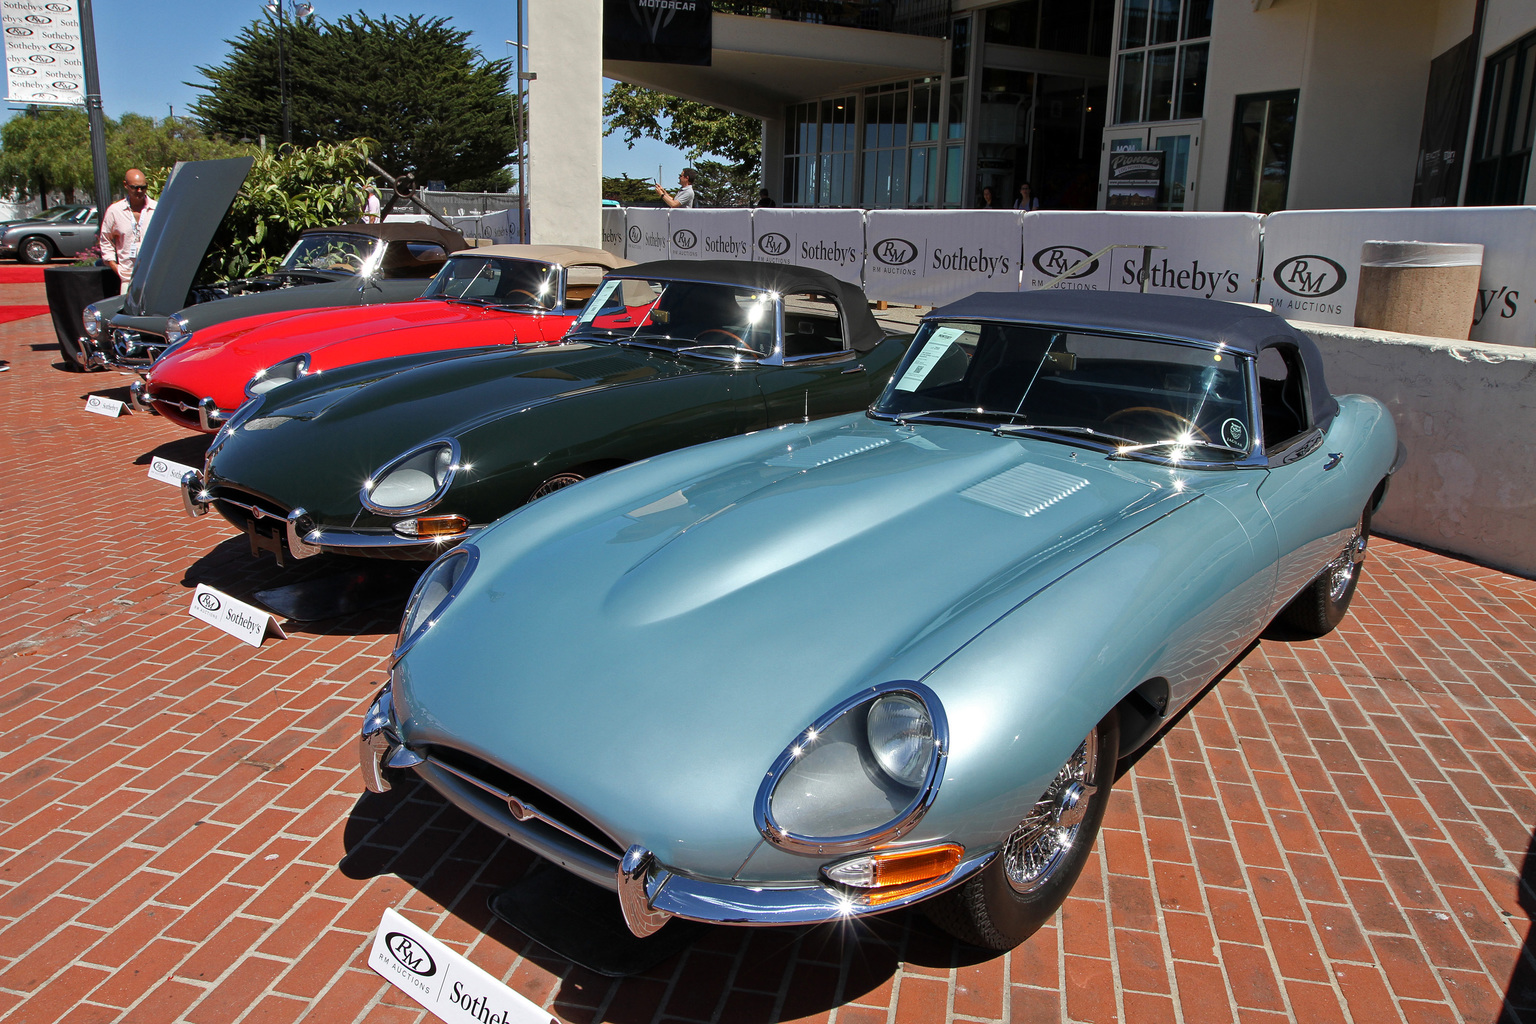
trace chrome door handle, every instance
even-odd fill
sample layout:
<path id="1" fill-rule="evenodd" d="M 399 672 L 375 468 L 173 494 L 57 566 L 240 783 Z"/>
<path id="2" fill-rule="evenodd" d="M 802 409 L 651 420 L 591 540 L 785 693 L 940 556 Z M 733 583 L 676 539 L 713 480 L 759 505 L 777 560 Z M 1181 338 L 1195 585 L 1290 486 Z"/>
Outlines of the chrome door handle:
<path id="1" fill-rule="evenodd" d="M 1323 468 L 1326 471 L 1331 470 L 1341 464 L 1343 457 L 1343 453 L 1329 453 L 1329 461 L 1326 462 Z"/>
<path id="2" fill-rule="evenodd" d="M 864 373 L 866 368 L 861 364 L 859 364 L 841 371 L 841 375 L 846 375 L 856 373 Z"/>

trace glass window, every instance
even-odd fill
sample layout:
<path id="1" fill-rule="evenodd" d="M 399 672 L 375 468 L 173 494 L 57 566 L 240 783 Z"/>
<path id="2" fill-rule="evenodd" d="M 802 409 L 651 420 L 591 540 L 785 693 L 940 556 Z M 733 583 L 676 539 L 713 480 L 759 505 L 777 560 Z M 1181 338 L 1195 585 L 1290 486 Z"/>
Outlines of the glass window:
<path id="1" fill-rule="evenodd" d="M 1181 61 L 1179 77 L 1176 118 L 1189 119 L 1202 117 L 1206 66 L 1209 43 L 1181 47 Z"/>
<path id="2" fill-rule="evenodd" d="M 1174 77 L 1176 54 L 1174 47 L 1151 52 L 1148 71 L 1146 105 L 1143 121 L 1163 121 L 1171 119 L 1173 110 Z"/>
<path id="3" fill-rule="evenodd" d="M 959 139 L 965 137 L 966 113 L 966 82 L 951 82 L 947 138 L 952 139 Z"/>
<path id="4" fill-rule="evenodd" d="M 953 28 L 951 39 L 951 63 L 950 74 L 952 78 L 967 76 L 970 47 L 970 33 L 971 19 L 967 16 L 955 19 L 952 24 Z"/>
<path id="5" fill-rule="evenodd" d="M 1134 123 L 1142 120 L 1141 112 L 1142 98 L 1143 72 L 1146 57 L 1145 50 L 1120 54 L 1117 78 L 1119 89 L 1115 118 L 1116 123 Z"/>
<path id="6" fill-rule="evenodd" d="M 1151 7 L 1149 33 L 1149 43 L 1154 45 L 1173 42 L 1178 39 L 1180 4 L 1179 0 L 1151 0 Z"/>
<path id="7" fill-rule="evenodd" d="M 946 151 L 946 170 L 945 205 L 949 207 L 958 207 L 962 204 L 963 183 L 962 178 L 963 146 L 947 146 Z"/>
<path id="8" fill-rule="evenodd" d="M 470 256 L 457 256 L 449 259 L 423 293 L 423 298 L 440 298 L 488 305 L 526 307 L 540 309 L 552 308 L 558 300 L 558 272 L 548 264 L 524 260 Z"/>
<path id="9" fill-rule="evenodd" d="M 985 31 L 985 42 L 993 44 L 1035 48 L 1039 43 L 1040 0 L 1017 0 L 1019 1 L 986 10 Z"/>
<path id="10" fill-rule="evenodd" d="M 1286 208 L 1290 163 L 1299 90 L 1237 96 L 1225 205 L 1225 210 L 1270 213 Z"/>
<path id="11" fill-rule="evenodd" d="M 1150 0 L 1124 0 L 1122 11 L 1122 28 L 1120 44 L 1121 49 L 1139 48 L 1147 44 L 1147 23 Z"/>
<path id="12" fill-rule="evenodd" d="M 1213 14 L 1214 0 L 1185 0 L 1184 24 L 1181 39 L 1202 38 L 1210 35 Z"/>
<path id="13" fill-rule="evenodd" d="M 1202 117 L 1209 43 L 1201 42 L 1177 48 L 1165 45 L 1183 39 L 1202 39 L 1209 36 L 1214 0 L 1122 0 L 1122 28 L 1119 59 L 1116 65 L 1116 100 L 1113 123 L 1124 124 Z"/>
<path id="14" fill-rule="evenodd" d="M 1487 59 L 1466 195 L 1467 205 L 1519 205 L 1527 201 L 1526 186 L 1536 133 L 1536 32 Z"/>
<path id="15" fill-rule="evenodd" d="M 360 271 L 381 245 L 377 237 L 336 233 L 317 233 L 302 236 L 286 256 L 282 264 L 285 269 L 302 269 L 347 274 L 354 274 Z"/>

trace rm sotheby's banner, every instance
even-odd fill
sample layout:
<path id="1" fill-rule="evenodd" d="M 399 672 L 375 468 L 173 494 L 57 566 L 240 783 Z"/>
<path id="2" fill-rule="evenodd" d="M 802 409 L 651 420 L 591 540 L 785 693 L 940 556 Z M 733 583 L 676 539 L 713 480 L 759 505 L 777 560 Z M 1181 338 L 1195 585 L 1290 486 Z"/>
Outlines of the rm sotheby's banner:
<path id="1" fill-rule="evenodd" d="M 1471 333 L 1471 340 L 1530 347 L 1536 342 L 1536 207 L 1511 207 L 1301 211 L 1273 213 L 1265 219 L 1264 274 L 1257 297 L 1289 319 L 1353 326 L 1362 246 L 1367 241 L 1480 242 L 1484 247 L 1484 260 Z"/>
<path id="2" fill-rule="evenodd" d="M 9 101 L 14 104 L 82 105 L 85 95 L 80 24 L 76 0 L 5 0 L 0 7 L 0 25 L 3 29 Z"/>
<path id="3" fill-rule="evenodd" d="M 712 57 L 712 0 L 604 0 L 603 60 L 638 61 L 710 66 Z"/>
<path id="4" fill-rule="evenodd" d="M 752 257 L 755 261 L 789 264 L 819 269 L 841 280 L 862 285 L 865 256 L 864 214 L 857 210 L 772 209 L 754 210 L 752 221 L 754 247 Z"/>
<path id="5" fill-rule="evenodd" d="M 605 207 L 602 211 L 601 229 L 602 235 L 602 248 L 613 255 L 621 258 L 625 258 L 625 210 L 619 207 Z"/>
<path id="6" fill-rule="evenodd" d="M 630 260 L 638 263 L 671 258 L 668 231 L 668 209 L 633 207 L 626 210 L 626 245 L 624 255 Z"/>
<path id="7" fill-rule="evenodd" d="M 1044 288 L 1051 280 L 1112 243 L 1135 246 L 1105 253 L 1054 287 L 1117 291 L 1138 291 L 1143 257 L 1141 246 L 1164 246 L 1150 252 L 1148 292 L 1253 302 L 1258 263 L 1261 217 L 1250 213 L 1080 212 L 1031 212 L 1023 217 L 1023 291 Z"/>
<path id="8" fill-rule="evenodd" d="M 1022 214 L 1009 211 L 870 211 L 866 216 L 866 240 L 865 291 L 871 299 L 935 306 L 980 291 L 1017 291 L 1019 287 L 1020 228 Z"/>
<path id="9" fill-rule="evenodd" d="M 669 210 L 667 223 L 671 258 L 683 260 L 732 260 L 747 261 L 752 258 L 752 212 L 748 209 L 699 210 L 692 209 Z"/>

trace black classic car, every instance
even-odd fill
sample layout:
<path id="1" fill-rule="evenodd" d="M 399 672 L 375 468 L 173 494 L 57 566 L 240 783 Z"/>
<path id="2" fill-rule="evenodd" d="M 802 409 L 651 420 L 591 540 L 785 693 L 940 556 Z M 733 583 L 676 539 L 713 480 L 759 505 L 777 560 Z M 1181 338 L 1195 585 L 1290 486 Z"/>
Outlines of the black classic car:
<path id="1" fill-rule="evenodd" d="M 328 307 L 405 301 L 419 296 L 450 253 L 469 245 L 459 232 L 433 225 L 398 221 L 313 228 L 303 232 L 276 272 L 194 288 L 193 282 L 204 253 L 251 166 L 250 158 L 178 163 L 162 193 L 141 248 L 134 276 L 125 294 L 94 302 L 84 310 L 81 352 L 75 358 L 91 366 L 144 370 L 167 348 L 189 338 L 195 330 L 231 319 Z"/>

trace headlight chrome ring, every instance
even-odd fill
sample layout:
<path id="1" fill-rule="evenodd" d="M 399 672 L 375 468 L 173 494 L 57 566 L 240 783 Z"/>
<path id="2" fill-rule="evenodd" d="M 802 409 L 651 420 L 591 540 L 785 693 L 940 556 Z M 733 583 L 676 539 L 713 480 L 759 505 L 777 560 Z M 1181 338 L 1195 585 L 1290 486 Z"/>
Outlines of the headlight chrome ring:
<path id="1" fill-rule="evenodd" d="M 359 491 L 359 501 L 365 509 L 387 516 L 406 517 L 425 511 L 438 503 L 451 485 L 460 467 L 460 449 L 454 438 L 438 438 L 403 453 L 374 472 Z"/>
<path id="2" fill-rule="evenodd" d="M 409 597 L 403 614 L 397 643 L 390 657 L 391 665 L 403 657 L 431 627 L 462 590 L 478 564 L 480 553 L 473 544 L 463 544 L 437 559 L 418 580 Z"/>
<path id="3" fill-rule="evenodd" d="M 306 375 L 309 371 L 310 357 L 307 352 L 283 360 L 257 372 L 245 385 L 244 392 L 247 398 L 253 398 Z"/>

